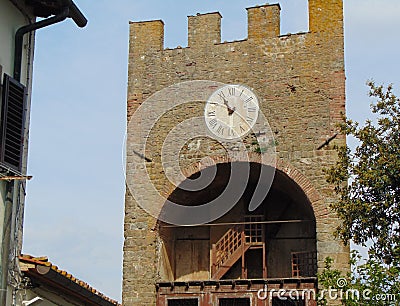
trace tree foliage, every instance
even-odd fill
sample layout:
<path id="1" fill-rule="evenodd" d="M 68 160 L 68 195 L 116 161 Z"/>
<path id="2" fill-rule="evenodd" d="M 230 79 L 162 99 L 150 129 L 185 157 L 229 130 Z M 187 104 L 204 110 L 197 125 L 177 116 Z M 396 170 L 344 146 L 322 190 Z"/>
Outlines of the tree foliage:
<path id="1" fill-rule="evenodd" d="M 367 260 L 363 263 L 361 257 L 358 252 L 353 251 L 351 260 L 352 270 L 347 275 L 343 275 L 339 270 L 332 269 L 332 260 L 328 257 L 325 262 L 325 268 L 318 278 L 321 286 L 336 294 L 328 294 L 327 291 L 320 291 L 318 298 L 318 305 L 330 305 L 331 296 L 338 296 L 344 306 L 357 306 L 361 305 L 382 306 L 396 306 L 400 305 L 400 266 L 398 261 L 394 261 L 391 265 L 386 265 L 372 252 Z"/>
<path id="2" fill-rule="evenodd" d="M 400 101 L 393 92 L 392 85 L 386 86 L 376 86 L 372 81 L 368 83 L 370 90 L 369 95 L 375 100 L 371 105 L 371 110 L 375 119 L 367 120 L 363 125 L 344 117 L 344 122 L 340 126 L 341 132 L 348 136 L 354 137 L 357 143 L 353 151 L 347 146 L 337 148 L 339 155 L 336 165 L 326 171 L 328 176 L 328 181 L 334 185 L 336 192 L 339 196 L 339 201 L 331 206 L 343 222 L 335 233 L 347 244 L 351 239 L 358 244 L 364 245 L 369 240 L 372 244 L 371 248 L 376 259 L 384 259 L 388 263 L 400 257 L 400 115 Z"/>
<path id="3" fill-rule="evenodd" d="M 369 95 L 374 101 L 371 105 L 371 109 L 374 119 L 367 120 L 363 125 L 344 117 L 343 123 L 340 127 L 342 133 L 349 137 L 353 137 L 356 142 L 355 148 L 351 149 L 347 146 L 336 148 L 338 152 L 338 161 L 333 167 L 327 170 L 328 182 L 332 183 L 340 199 L 331 206 L 342 221 L 336 232 L 337 236 L 347 243 L 351 240 L 357 244 L 364 245 L 369 244 L 369 257 L 363 262 L 359 253 L 353 253 L 351 261 L 352 271 L 343 277 L 341 271 L 331 269 L 332 260 L 327 259 L 325 268 L 319 276 L 319 283 L 322 287 L 340 290 L 344 292 L 360 292 L 359 296 L 343 296 L 341 300 L 343 305 L 349 306 L 358 305 L 399 305 L 400 297 L 400 145 L 400 101 L 393 92 L 392 84 L 386 87 L 377 86 L 372 82 L 368 82 L 370 89 Z M 338 288 L 338 279 L 346 279 L 345 286 Z M 326 297 L 318 301 L 320 305 L 326 305 L 327 301 Z"/>

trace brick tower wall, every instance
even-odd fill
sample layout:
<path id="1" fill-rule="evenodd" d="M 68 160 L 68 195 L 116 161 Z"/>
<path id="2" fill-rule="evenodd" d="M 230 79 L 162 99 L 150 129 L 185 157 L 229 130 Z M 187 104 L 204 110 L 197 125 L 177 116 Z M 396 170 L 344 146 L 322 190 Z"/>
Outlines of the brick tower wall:
<path id="1" fill-rule="evenodd" d="M 286 173 L 291 172 L 305 178 L 313 191 L 318 194 L 311 201 L 315 210 L 317 229 L 318 268 L 323 268 L 323 261 L 328 255 L 334 259 L 336 268 L 348 270 L 349 249 L 333 238 L 332 234 L 339 221 L 328 209 L 329 204 L 335 201 L 332 187 L 327 184 L 323 169 L 333 164 L 337 157 L 332 144 L 343 144 L 346 139 L 339 137 L 320 150 L 316 149 L 336 132 L 336 125 L 341 119 L 341 113 L 345 111 L 345 82 L 344 61 L 343 6 L 342 0 L 309 0 L 309 32 L 280 36 L 280 6 L 276 4 L 248 8 L 248 38 L 244 40 L 221 43 L 221 15 L 217 13 L 202 14 L 188 17 L 189 31 L 187 48 L 164 49 L 164 25 L 162 21 L 132 22 L 130 28 L 129 74 L 128 89 L 128 119 L 143 102 L 154 93 L 168 86 L 189 80 L 211 80 L 231 84 L 244 84 L 253 88 L 260 98 L 260 108 L 267 118 L 278 143 L 276 148 L 280 164 L 285 165 Z M 155 305 L 155 282 L 162 280 L 159 271 L 159 238 L 155 227 L 158 221 L 141 209 L 127 188 L 125 204 L 123 286 L 123 305 Z M 152 141 L 152 148 L 148 153 L 152 161 L 146 166 L 157 189 L 165 190 L 168 182 L 163 172 L 158 152 L 166 133 L 160 132 Z M 177 122 L 172 119 L 164 121 L 161 131 L 173 128 Z M 186 112 L 202 114 L 203 108 L 181 110 L 183 118 Z M 127 166 L 127 176 L 134 171 Z"/>

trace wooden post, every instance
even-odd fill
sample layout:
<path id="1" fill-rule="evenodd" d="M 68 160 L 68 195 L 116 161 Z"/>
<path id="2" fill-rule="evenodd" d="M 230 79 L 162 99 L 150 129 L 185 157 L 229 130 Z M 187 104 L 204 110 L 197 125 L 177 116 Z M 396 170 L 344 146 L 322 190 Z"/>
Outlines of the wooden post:
<path id="1" fill-rule="evenodd" d="M 244 230 L 244 226 L 241 226 L 241 235 L 242 253 L 242 278 L 245 279 L 247 278 L 247 270 L 245 264 L 245 252 L 246 240 Z"/>
<path id="2" fill-rule="evenodd" d="M 262 233 L 263 255 L 262 254 L 263 260 L 263 278 L 267 278 L 267 273 L 266 256 L 266 239 L 265 230 L 265 226 L 263 223 L 262 228 Z"/>
<path id="3" fill-rule="evenodd" d="M 211 269 L 211 277 L 212 279 L 216 272 L 216 244 L 212 244 L 212 256 L 211 260 L 212 264 Z"/>
<path id="4" fill-rule="evenodd" d="M 262 257 L 263 263 L 262 263 L 263 265 L 263 277 L 264 279 L 267 278 L 267 274 L 266 259 L 266 249 L 265 242 L 263 242 L 262 251 L 263 249 L 262 253 L 263 252 L 262 256 L 263 258 Z"/>

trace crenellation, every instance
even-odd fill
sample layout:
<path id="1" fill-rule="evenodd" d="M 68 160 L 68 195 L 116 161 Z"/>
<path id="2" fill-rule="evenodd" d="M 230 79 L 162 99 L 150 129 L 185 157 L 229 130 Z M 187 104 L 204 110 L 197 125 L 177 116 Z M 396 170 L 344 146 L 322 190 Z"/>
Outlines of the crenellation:
<path id="1" fill-rule="evenodd" d="M 248 16 L 248 39 L 259 43 L 266 39 L 280 36 L 280 14 L 281 8 L 279 4 L 266 4 L 266 5 L 247 8 Z"/>
<path id="2" fill-rule="evenodd" d="M 130 54 L 135 54 L 137 55 L 146 53 L 150 51 L 159 51 L 164 49 L 164 22 L 161 20 L 154 20 L 151 21 L 130 22 Z"/>
<path id="3" fill-rule="evenodd" d="M 343 0 L 309 0 L 309 31 L 313 33 L 321 33 L 329 37 L 334 35 L 343 36 Z"/>
<path id="4" fill-rule="evenodd" d="M 328 36 L 335 35 L 343 36 L 343 5 L 342 0 L 309 0 L 309 32 L 303 32 L 280 34 L 280 28 L 281 24 L 280 17 L 281 7 L 279 3 L 256 6 L 247 8 L 248 18 L 248 38 L 240 40 L 221 42 L 221 23 L 222 15 L 218 12 L 205 13 L 188 16 L 188 47 L 195 48 L 202 48 L 222 44 L 253 41 L 257 43 L 265 43 L 274 38 L 288 38 L 292 36 L 304 36 L 310 33 L 320 33 Z M 161 19 L 160 20 L 146 21 L 130 22 L 131 53 L 141 54 L 151 50 L 158 51 L 180 50 L 187 48 L 179 46 L 175 48 L 170 48 L 164 49 L 164 23 Z"/>
<path id="5" fill-rule="evenodd" d="M 222 15 L 218 12 L 213 13 L 199 14 L 195 16 L 188 16 L 188 46 L 192 48 L 202 48 L 212 46 L 216 44 L 221 42 L 221 23 Z"/>

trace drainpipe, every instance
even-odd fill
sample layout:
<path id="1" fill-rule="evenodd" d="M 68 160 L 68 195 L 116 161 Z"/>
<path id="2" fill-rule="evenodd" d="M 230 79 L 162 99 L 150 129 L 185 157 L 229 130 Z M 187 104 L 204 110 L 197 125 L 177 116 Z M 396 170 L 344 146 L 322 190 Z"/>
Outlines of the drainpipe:
<path id="1" fill-rule="evenodd" d="M 10 257 L 9 259 L 10 241 L 12 236 L 13 236 L 11 228 L 12 220 L 13 193 L 13 189 L 14 185 L 13 182 L 6 182 L 5 190 L 4 207 L 4 224 L 2 229 L 3 233 L 2 247 L 3 251 L 1 259 L 3 264 L 2 271 L 1 281 L 0 302 L 1 305 L 6 305 L 7 297 L 7 293 L 8 283 L 7 284 L 8 277 L 9 265 Z"/>
<path id="2" fill-rule="evenodd" d="M 23 45 L 23 37 L 25 34 L 47 26 L 63 21 L 68 17 L 69 13 L 69 8 L 67 7 L 59 14 L 44 20 L 31 24 L 22 27 L 18 29 L 15 35 L 15 48 L 14 53 L 15 51 L 14 62 L 14 79 L 20 82 L 21 76 L 22 57 Z"/>
<path id="3" fill-rule="evenodd" d="M 20 82 L 21 76 L 22 57 L 23 45 L 23 36 L 27 33 L 34 31 L 38 29 L 58 23 L 63 21 L 70 16 L 79 27 L 83 27 L 87 25 L 87 20 L 85 17 L 71 0 L 66 1 L 67 6 L 62 10 L 62 12 L 54 16 L 40 21 L 35 23 L 24 26 L 18 29 L 15 35 L 14 63 L 14 79 Z"/>

